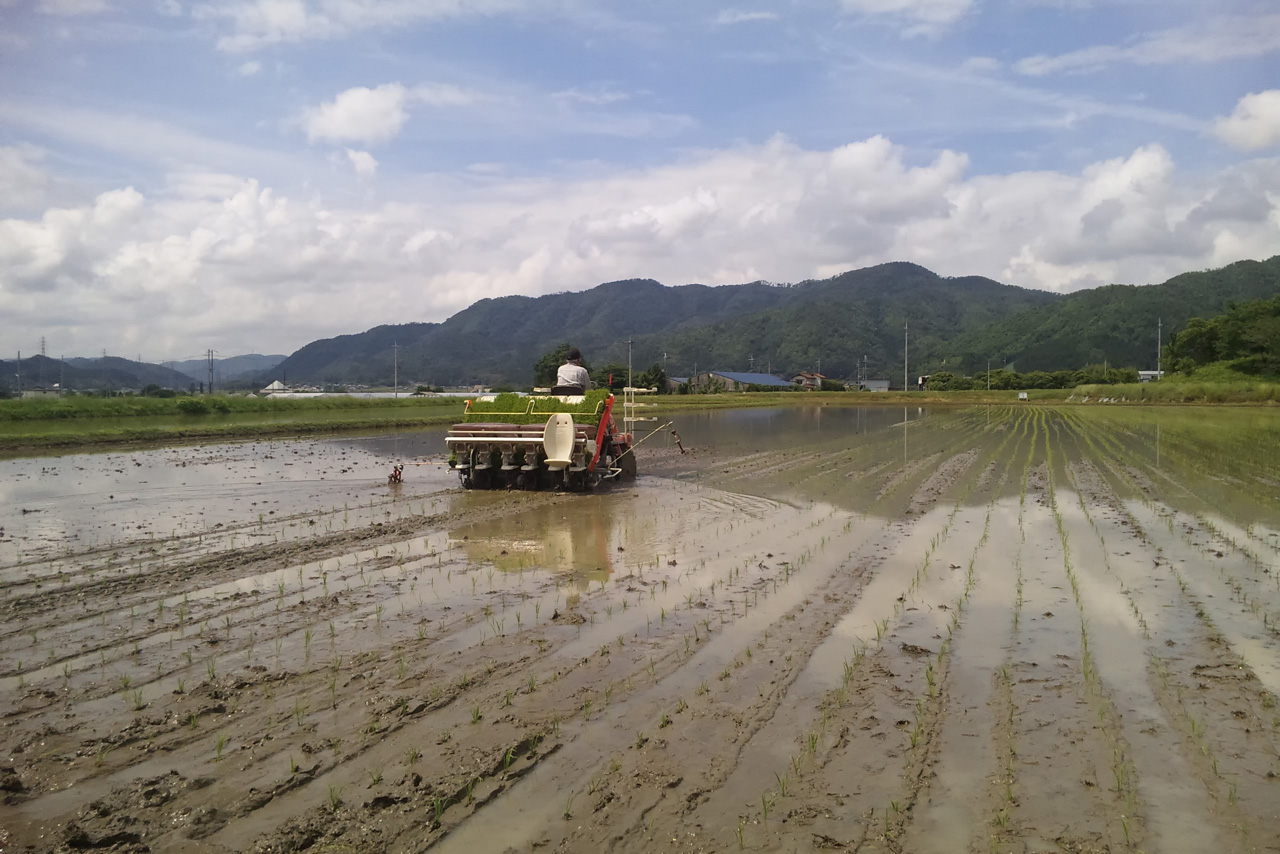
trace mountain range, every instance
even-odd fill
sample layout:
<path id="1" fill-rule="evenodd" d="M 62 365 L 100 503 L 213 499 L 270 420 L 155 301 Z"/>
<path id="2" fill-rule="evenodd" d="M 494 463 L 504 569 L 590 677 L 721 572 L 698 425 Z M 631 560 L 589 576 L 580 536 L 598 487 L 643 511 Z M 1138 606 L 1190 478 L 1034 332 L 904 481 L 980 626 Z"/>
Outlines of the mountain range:
<path id="1" fill-rule="evenodd" d="M 385 383 L 396 370 L 401 381 L 445 385 L 529 385 L 536 359 L 564 341 L 578 345 L 591 365 L 626 364 L 630 340 L 632 363 L 638 371 L 661 362 L 669 375 L 684 376 L 703 369 L 767 371 L 785 377 L 805 369 L 844 379 L 857 376 L 864 359 L 868 377 L 901 377 L 905 336 L 911 374 L 943 369 L 962 374 L 985 369 L 987 361 L 1023 371 L 1073 369 L 1095 362 L 1154 369 L 1158 345 L 1193 317 L 1216 315 L 1230 303 L 1280 295 L 1280 255 L 1264 261 L 1242 261 L 1217 270 L 1185 273 L 1157 285 L 1114 285 L 1063 295 L 1004 284 L 983 277 L 942 277 L 914 263 L 894 262 L 791 285 L 761 282 L 713 287 L 697 284 L 670 287 L 645 278 L 612 282 L 581 292 L 482 299 L 443 322 L 387 326 L 310 343 L 258 378 L 320 383 Z"/>
<path id="2" fill-rule="evenodd" d="M 253 378 L 285 360 L 287 356 L 252 354 L 212 360 L 212 365 L 205 360 L 178 361 L 155 364 L 114 356 L 94 358 L 77 357 L 55 359 L 42 355 L 23 357 L 20 366 L 16 360 L 0 360 L 0 387 L 11 389 L 18 387 L 19 377 L 23 389 L 60 387 L 74 390 L 95 389 L 118 390 L 122 389 L 139 390 L 151 385 L 176 390 L 204 389 L 208 384 L 211 370 L 214 388 L 219 389 L 228 384 Z"/>
<path id="3" fill-rule="evenodd" d="M 982 277 L 942 277 L 914 263 L 894 262 L 794 284 L 689 285 L 665 286 L 649 278 L 608 282 L 585 291 L 480 300 L 441 323 L 388 325 L 312 342 L 288 356 L 253 355 L 214 360 L 214 387 L 259 388 L 278 378 L 289 383 L 390 385 L 396 375 L 400 384 L 529 386 L 537 359 L 565 342 L 579 346 L 592 366 L 627 365 L 628 353 L 637 372 L 661 363 L 670 376 L 685 376 L 701 370 L 758 371 L 788 377 L 800 371 L 817 371 L 834 378 L 891 378 L 896 385 L 903 375 L 904 338 L 911 376 L 943 370 L 967 375 L 995 365 L 1023 371 L 1075 369 L 1091 363 L 1154 369 L 1158 347 L 1194 317 L 1214 317 L 1234 303 L 1280 295 L 1280 254 L 1264 261 L 1241 261 L 1219 269 L 1181 274 L 1159 285 L 1111 285 L 1064 295 L 1004 284 Z M 198 388 L 208 381 L 209 365 L 203 360 L 155 365 L 114 357 L 56 360 L 38 356 L 22 359 L 23 386 L 62 384 L 68 388 Z M 0 376 L 12 378 L 19 366 L 0 360 Z"/>

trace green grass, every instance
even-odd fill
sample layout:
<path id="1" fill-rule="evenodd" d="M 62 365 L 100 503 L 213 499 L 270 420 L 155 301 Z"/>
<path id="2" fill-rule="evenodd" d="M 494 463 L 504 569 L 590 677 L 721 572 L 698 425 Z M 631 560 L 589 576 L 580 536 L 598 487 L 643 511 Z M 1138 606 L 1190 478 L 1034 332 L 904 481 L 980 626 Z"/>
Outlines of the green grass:
<path id="1" fill-rule="evenodd" d="M 185 398 L 96 398 L 76 396 L 59 400 L 0 400 L 0 453 L 62 447 L 202 440 L 258 436 L 314 434 L 367 429 L 413 427 L 457 422 L 464 404 L 455 398 L 370 399 L 345 397 L 292 399 L 241 397 Z M 208 414 L 185 414 L 178 409 L 178 402 L 212 400 L 216 405 Z"/>
<path id="2" fill-rule="evenodd" d="M 1198 375 L 1190 378 L 1167 377 L 1159 382 L 1103 386 L 1086 385 L 1073 390 L 1076 399 L 1086 396 L 1096 399 L 1100 397 L 1125 398 L 1126 403 L 1169 404 L 1275 404 L 1280 401 L 1280 383 L 1248 379 L 1237 374 L 1229 377 L 1203 379 Z"/>

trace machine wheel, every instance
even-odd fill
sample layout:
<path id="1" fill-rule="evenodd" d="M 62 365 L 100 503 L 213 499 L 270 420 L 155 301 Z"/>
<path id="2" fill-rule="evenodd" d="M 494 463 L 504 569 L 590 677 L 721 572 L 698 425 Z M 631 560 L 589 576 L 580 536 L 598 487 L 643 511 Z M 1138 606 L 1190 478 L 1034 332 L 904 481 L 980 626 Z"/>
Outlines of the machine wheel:
<path id="1" fill-rule="evenodd" d="M 635 455 L 633 451 L 629 451 L 621 456 L 618 460 L 618 465 L 621 470 L 620 478 L 627 479 L 634 479 L 637 474 L 637 464 Z"/>

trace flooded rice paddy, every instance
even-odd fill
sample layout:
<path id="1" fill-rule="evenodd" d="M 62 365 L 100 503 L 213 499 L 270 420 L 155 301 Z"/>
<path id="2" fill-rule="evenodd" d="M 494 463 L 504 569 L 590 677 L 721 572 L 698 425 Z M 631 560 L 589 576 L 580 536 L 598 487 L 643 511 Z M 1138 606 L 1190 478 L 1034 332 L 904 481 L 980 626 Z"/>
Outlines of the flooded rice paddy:
<path id="1" fill-rule="evenodd" d="M 685 456 L 662 433 L 640 446 L 640 479 L 585 495 L 463 492 L 443 465 L 443 434 L 249 443 L 0 461 L 0 797 L 2 851 L 388 852 L 591 851 L 1182 852 L 1280 851 L 1280 417 L 1270 411 L 1002 407 L 944 410 L 806 407 L 680 415 Z M 410 461 L 404 485 L 388 487 L 385 475 L 395 461 Z"/>

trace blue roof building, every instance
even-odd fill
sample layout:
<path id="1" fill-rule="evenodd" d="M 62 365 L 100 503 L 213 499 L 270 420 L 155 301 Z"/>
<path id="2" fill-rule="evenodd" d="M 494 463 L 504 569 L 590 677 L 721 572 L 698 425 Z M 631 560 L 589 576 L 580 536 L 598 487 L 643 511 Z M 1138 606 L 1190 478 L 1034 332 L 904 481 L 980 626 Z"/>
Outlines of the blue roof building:
<path id="1" fill-rule="evenodd" d="M 795 388 L 794 384 L 769 374 L 745 372 L 713 371 L 699 373 L 693 380 L 693 386 L 695 390 L 702 390 L 711 387 L 721 387 L 727 391 L 745 390 L 749 386 L 783 389 L 791 389 Z"/>

